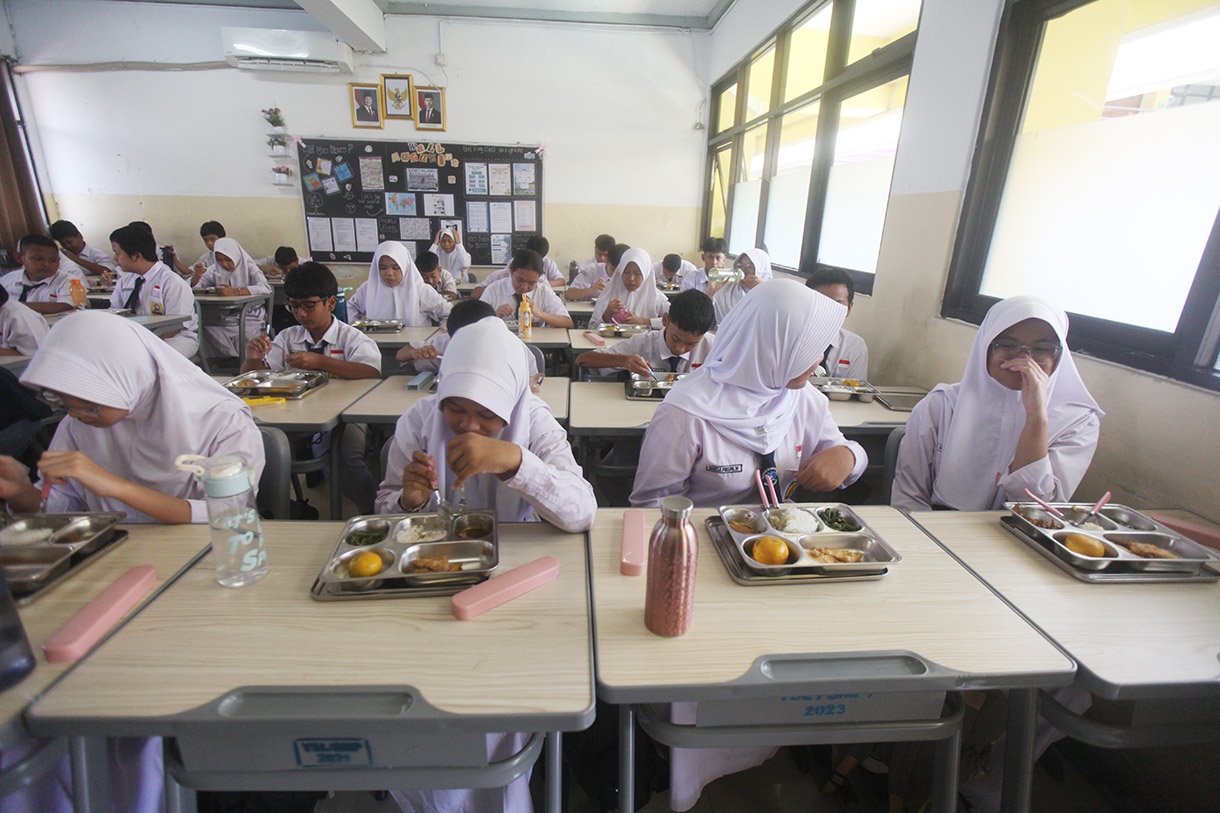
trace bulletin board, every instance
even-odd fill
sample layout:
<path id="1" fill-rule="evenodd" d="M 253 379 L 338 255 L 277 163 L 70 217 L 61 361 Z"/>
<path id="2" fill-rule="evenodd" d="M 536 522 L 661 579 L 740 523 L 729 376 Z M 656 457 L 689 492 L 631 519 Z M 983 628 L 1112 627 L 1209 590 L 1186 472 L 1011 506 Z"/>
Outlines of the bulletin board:
<path id="1" fill-rule="evenodd" d="M 343 140 L 302 138 L 298 142 L 299 177 L 311 259 L 321 262 L 370 262 L 378 243 L 389 239 L 403 242 L 413 257 L 429 249 L 439 229 L 456 226 L 475 265 L 503 265 L 542 229 L 542 156 L 539 147 L 458 144 L 416 141 Z"/>

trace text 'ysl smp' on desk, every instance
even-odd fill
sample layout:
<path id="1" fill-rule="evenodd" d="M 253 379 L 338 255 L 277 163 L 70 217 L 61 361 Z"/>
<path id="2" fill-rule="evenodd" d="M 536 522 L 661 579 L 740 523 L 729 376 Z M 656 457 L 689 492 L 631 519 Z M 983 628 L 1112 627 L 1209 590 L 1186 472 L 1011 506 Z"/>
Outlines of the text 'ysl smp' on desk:
<path id="1" fill-rule="evenodd" d="M 584 729 L 593 718 L 593 675 L 586 548 L 583 535 L 566 534 L 541 522 L 499 525 L 501 573 L 545 555 L 560 560 L 559 579 L 467 622 L 454 619 L 448 597 L 318 602 L 308 592 L 334 546 L 343 525 L 324 522 L 267 522 L 262 526 L 271 570 L 261 582 L 238 590 L 218 586 L 209 554 L 34 704 L 26 716 L 33 730 L 41 734 L 164 736 L 174 738 L 174 775 L 188 787 L 223 789 L 355 789 L 485 787 L 506 784 L 528 768 L 540 750 L 543 732 Z M 508 766 L 487 761 L 486 734 L 507 731 L 534 732 L 529 744 Z M 192 526 L 201 542 L 207 539 L 207 526 Z"/>

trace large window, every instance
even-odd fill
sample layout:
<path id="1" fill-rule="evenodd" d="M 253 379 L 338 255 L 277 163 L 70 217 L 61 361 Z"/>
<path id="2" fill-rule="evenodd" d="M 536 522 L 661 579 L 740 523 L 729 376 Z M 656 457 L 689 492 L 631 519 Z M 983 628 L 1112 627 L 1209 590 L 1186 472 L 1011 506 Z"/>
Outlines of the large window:
<path id="1" fill-rule="evenodd" d="M 870 293 L 885 214 L 921 0 L 821 0 L 806 6 L 714 86 L 704 223 L 706 234 L 727 238 L 731 254 L 756 246 L 765 246 L 778 267 L 810 273 L 820 266 L 836 266 L 854 273 L 859 291 Z"/>
<path id="2" fill-rule="evenodd" d="M 1073 315 L 1072 345 L 1096 355 L 1219 389 L 1216 373 L 1220 323 L 1216 310 L 1220 283 L 1220 40 L 1220 2 L 1210 0 L 1019 0 L 1004 19 L 989 99 L 946 292 L 944 314 L 979 321 L 994 300 L 1026 292 L 1048 297 Z"/>

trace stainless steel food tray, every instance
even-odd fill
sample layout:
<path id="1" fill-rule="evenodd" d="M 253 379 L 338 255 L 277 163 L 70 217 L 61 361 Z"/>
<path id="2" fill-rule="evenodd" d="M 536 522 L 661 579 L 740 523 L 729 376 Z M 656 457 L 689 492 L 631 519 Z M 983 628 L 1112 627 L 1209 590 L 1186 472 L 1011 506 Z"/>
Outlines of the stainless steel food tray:
<path id="1" fill-rule="evenodd" d="M 794 572 L 808 571 L 819 573 L 874 573 L 886 571 L 888 567 L 901 561 L 902 557 L 849 507 L 841 503 L 785 503 L 776 508 L 766 509 L 757 505 L 729 505 L 718 508 L 746 568 L 766 576 L 783 575 Z M 784 539 L 789 549 L 788 562 L 778 565 L 762 564 L 751 556 L 754 543 L 764 535 Z M 800 511 L 816 520 L 816 530 L 799 532 L 782 530 L 776 526 L 778 512 Z M 854 550 L 864 555 L 860 562 L 822 562 L 810 556 L 809 549 L 814 547 Z M 841 530 L 829 527 L 823 517 L 827 511 L 836 511 L 856 526 L 855 531 Z M 731 522 L 749 526 L 752 530 L 744 532 L 732 527 Z"/>
<path id="2" fill-rule="evenodd" d="M 1036 503 L 1008 502 L 1003 506 L 1010 511 L 1014 525 L 1022 528 L 1044 549 L 1077 571 L 1097 572 L 1199 574 L 1220 563 L 1220 555 L 1130 507 L 1114 503 L 1104 506 L 1097 517 L 1088 516 L 1089 507 L 1073 503 L 1051 504 L 1065 515 L 1063 519 L 1056 518 Z M 1085 535 L 1100 542 L 1105 551 L 1105 556 L 1090 556 L 1071 550 L 1064 544 L 1069 533 Z M 1133 553 L 1127 546 L 1135 543 L 1143 543 L 1173 554 L 1178 558 L 1148 558 Z M 1044 528 L 1038 526 L 1039 522 L 1053 526 Z M 1086 522 L 1099 527 L 1087 527 Z"/>
<path id="3" fill-rule="evenodd" d="M 618 325 L 611 323 L 601 323 L 596 327 L 596 332 L 603 337 L 630 337 L 651 330 L 650 326 L 644 325 Z"/>
<path id="4" fill-rule="evenodd" d="M 278 371 L 264 370 L 254 371 L 236 377 L 224 383 L 224 387 L 238 396 L 276 396 L 291 399 L 299 399 L 327 383 L 329 378 L 326 372 L 318 370 L 299 370 L 290 368 Z"/>
<path id="5" fill-rule="evenodd" d="M 0 530 L 0 564 L 13 596 L 25 604 L 127 537 L 127 533 L 115 527 L 127 515 L 123 512 L 77 513 L 21 515 Z M 21 536 L 49 531 L 43 539 L 23 541 Z"/>
<path id="6" fill-rule="evenodd" d="M 497 521 L 493 512 L 472 511 L 451 516 L 436 513 L 412 514 L 366 515 L 353 517 L 346 523 L 311 592 L 315 599 L 448 595 L 484 580 L 498 567 Z M 382 571 L 372 576 L 351 576 L 347 565 L 363 552 L 375 552 L 382 560 Z M 445 555 L 451 564 L 460 565 L 459 570 L 435 572 L 408 572 L 409 564 L 419 558 Z M 416 540 L 398 539 L 413 531 L 417 534 Z"/>
<path id="7" fill-rule="evenodd" d="M 403 329 L 404 325 L 404 321 L 400 319 L 384 319 L 380 320 L 366 319 L 352 322 L 351 326 L 366 333 L 393 332 L 397 332 Z"/>
<path id="8" fill-rule="evenodd" d="M 655 378 L 631 373 L 624 383 L 626 399 L 631 400 L 645 400 L 656 401 L 663 400 L 665 396 L 686 374 L 670 373 L 657 373 Z"/>
<path id="9" fill-rule="evenodd" d="M 881 403 L 887 408 L 894 411 L 910 412 L 929 392 L 919 387 L 897 387 L 893 388 L 881 387 L 876 387 L 877 392 L 876 400 Z"/>
<path id="10" fill-rule="evenodd" d="M 877 389 L 867 382 L 856 379 L 832 378 L 818 378 L 815 382 L 816 387 L 831 400 L 849 400 L 854 398 L 862 402 L 871 402 L 877 397 Z M 859 381 L 859 384 L 846 384 L 847 381 Z"/>
<path id="11" fill-rule="evenodd" d="M 815 572 L 807 569 L 794 569 L 784 575 L 763 575 L 746 566 L 743 556 L 725 523 L 720 517 L 714 516 L 706 519 L 705 524 L 714 546 L 730 577 L 736 583 L 747 586 L 771 586 L 775 585 L 878 580 L 887 574 L 887 569 L 856 574 Z"/>
<path id="12" fill-rule="evenodd" d="M 1208 583 L 1220 580 L 1220 576 L 1208 567 L 1203 567 L 1197 572 L 1163 572 L 1108 570 L 1081 570 L 1062 559 L 1043 543 L 1041 535 L 1034 532 L 1031 526 L 1012 515 L 1000 517 L 1001 526 L 1045 558 L 1052 564 L 1077 580 L 1095 584 L 1118 583 Z"/>

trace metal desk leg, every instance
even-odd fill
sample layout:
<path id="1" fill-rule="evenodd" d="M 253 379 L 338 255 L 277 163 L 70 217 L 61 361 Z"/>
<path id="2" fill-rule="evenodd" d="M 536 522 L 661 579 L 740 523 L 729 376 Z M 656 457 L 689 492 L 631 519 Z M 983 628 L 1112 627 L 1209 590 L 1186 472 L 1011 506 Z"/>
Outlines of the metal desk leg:
<path id="1" fill-rule="evenodd" d="M 628 813 L 635 810 L 634 803 L 634 708 L 629 704 L 619 705 L 619 799 L 618 810 Z"/>
<path id="2" fill-rule="evenodd" d="M 171 772 L 166 769 L 164 779 L 165 791 L 166 813 L 197 813 L 197 800 L 195 791 L 180 785 L 174 778 Z"/>
<path id="3" fill-rule="evenodd" d="M 342 502 L 342 496 L 339 478 L 342 465 L 342 438 L 345 426 L 339 422 L 330 432 L 329 461 L 330 516 L 332 520 L 341 520 Z"/>
<path id="4" fill-rule="evenodd" d="M 201 365 L 205 372 L 210 375 L 212 371 L 207 354 L 207 349 L 204 342 L 205 324 L 203 313 L 204 311 L 202 304 L 196 299 L 194 303 L 199 343 L 199 348 L 198 352 Z"/>
<path id="5" fill-rule="evenodd" d="M 561 813 L 562 807 L 562 732 L 554 731 L 547 733 L 546 776 L 546 800 L 545 804 L 547 813 Z"/>
<path id="6" fill-rule="evenodd" d="M 246 317 L 254 302 L 247 302 L 240 307 L 238 327 L 239 325 L 238 358 L 240 359 L 244 357 L 245 349 L 247 345 L 246 326 Z"/>
<path id="7" fill-rule="evenodd" d="M 106 739 L 101 737 L 70 737 L 68 742 L 72 777 L 74 809 L 77 813 L 104 813 L 109 810 L 108 760 Z"/>
<path id="8" fill-rule="evenodd" d="M 953 736 L 935 741 L 934 752 L 934 766 L 931 810 L 943 813 L 953 813 L 957 807 L 957 795 L 961 740 L 961 730 L 959 725 L 954 731 Z"/>
<path id="9" fill-rule="evenodd" d="M 1005 749 L 1001 808 L 1007 813 L 1022 813 L 1030 809 L 1032 790 L 1032 777 L 1034 761 L 1034 748 L 1038 703 L 1038 689 L 1011 689 L 1008 694 L 1008 710 L 1007 733 Z"/>

